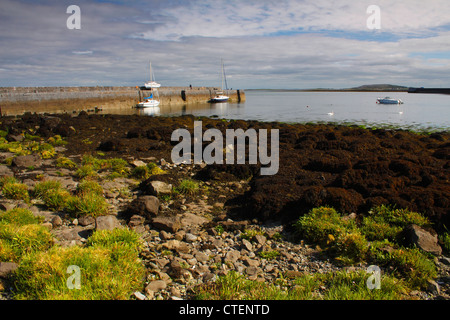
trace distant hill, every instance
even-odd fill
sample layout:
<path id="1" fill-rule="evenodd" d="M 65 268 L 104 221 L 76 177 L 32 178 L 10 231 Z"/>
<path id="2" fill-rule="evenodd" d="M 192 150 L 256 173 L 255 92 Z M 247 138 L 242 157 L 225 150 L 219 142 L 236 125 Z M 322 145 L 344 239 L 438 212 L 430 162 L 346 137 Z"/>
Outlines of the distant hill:
<path id="1" fill-rule="evenodd" d="M 357 87 L 347 89 L 345 90 L 358 91 L 408 91 L 408 87 L 401 86 L 388 84 L 374 84 L 370 85 L 364 85 Z"/>
<path id="2" fill-rule="evenodd" d="M 392 91 L 399 92 L 408 92 L 408 87 L 401 86 L 388 84 L 372 84 L 370 85 L 363 85 L 358 87 L 343 89 L 324 88 L 308 89 L 245 89 L 248 91 L 255 91 L 260 90 L 278 92 L 347 92 L 351 91 L 360 92 L 388 92 Z"/>

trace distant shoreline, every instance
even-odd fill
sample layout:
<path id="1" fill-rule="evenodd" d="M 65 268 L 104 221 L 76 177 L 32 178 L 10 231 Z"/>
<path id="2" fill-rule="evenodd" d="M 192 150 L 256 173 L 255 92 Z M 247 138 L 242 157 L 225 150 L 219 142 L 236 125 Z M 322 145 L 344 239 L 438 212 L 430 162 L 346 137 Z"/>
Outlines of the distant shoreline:
<path id="1" fill-rule="evenodd" d="M 359 89 L 360 90 L 354 89 L 245 89 L 245 91 L 262 91 L 283 92 L 408 92 L 408 91 L 407 87 L 406 89 L 397 90 L 389 89 L 376 89 L 378 90 L 373 89 L 369 90 Z"/>

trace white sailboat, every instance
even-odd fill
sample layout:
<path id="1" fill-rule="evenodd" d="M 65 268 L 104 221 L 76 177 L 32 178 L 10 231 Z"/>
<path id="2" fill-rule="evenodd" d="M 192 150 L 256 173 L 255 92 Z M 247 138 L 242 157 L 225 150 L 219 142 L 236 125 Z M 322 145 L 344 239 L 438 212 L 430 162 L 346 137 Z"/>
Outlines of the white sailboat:
<path id="1" fill-rule="evenodd" d="M 144 84 L 145 88 L 150 89 L 154 88 L 158 88 L 162 85 L 154 81 L 154 75 L 152 71 L 151 61 L 150 63 L 150 67 L 149 71 L 150 75 L 150 80 Z"/>
<path id="2" fill-rule="evenodd" d="M 151 61 L 150 64 L 150 79 L 149 81 L 145 83 L 145 88 L 149 89 L 151 93 L 150 92 L 150 96 L 144 97 L 143 101 L 139 102 L 136 107 L 143 108 L 154 108 L 158 107 L 160 103 L 159 98 L 159 94 L 157 89 L 161 86 L 160 84 L 154 81 L 154 76 L 152 72 Z"/>
<path id="3" fill-rule="evenodd" d="M 228 90 L 227 86 L 225 73 L 224 69 L 223 58 L 221 61 L 221 90 L 216 92 L 215 91 L 215 96 L 211 98 L 209 102 L 215 103 L 216 102 L 225 102 L 229 100 L 229 98 L 223 91 L 224 81 L 225 83 L 226 90 Z"/>
<path id="4" fill-rule="evenodd" d="M 153 97 L 153 93 L 151 93 L 150 96 L 144 98 L 144 100 L 138 103 L 137 106 L 138 107 L 144 108 L 151 107 L 158 107 L 160 103 L 159 98 L 155 99 Z M 156 91 L 155 91 L 156 93 L 158 92 Z"/>

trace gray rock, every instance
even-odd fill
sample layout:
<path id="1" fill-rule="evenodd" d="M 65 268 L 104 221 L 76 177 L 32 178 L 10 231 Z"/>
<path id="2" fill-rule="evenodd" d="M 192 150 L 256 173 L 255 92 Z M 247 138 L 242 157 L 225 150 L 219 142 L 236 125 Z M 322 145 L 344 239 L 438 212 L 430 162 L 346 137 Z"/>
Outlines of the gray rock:
<path id="1" fill-rule="evenodd" d="M 176 232 L 174 236 L 175 239 L 181 241 L 184 239 L 186 232 L 184 230 L 180 230 Z"/>
<path id="2" fill-rule="evenodd" d="M 46 229 L 47 227 L 47 230 L 51 231 L 53 228 L 53 226 L 51 222 L 45 222 L 40 224 L 45 227 Z"/>
<path id="3" fill-rule="evenodd" d="M 14 209 L 17 206 L 13 203 L 9 202 L 3 202 L 1 203 L 0 204 L 0 210 L 2 210 L 6 211 Z"/>
<path id="4" fill-rule="evenodd" d="M 18 156 L 13 159 L 12 162 L 12 166 L 23 168 L 26 168 L 32 166 L 36 168 L 36 167 L 40 167 L 42 164 L 42 160 L 38 154 L 32 154 L 30 155 Z"/>
<path id="5" fill-rule="evenodd" d="M 185 238 L 186 242 L 193 242 L 197 241 L 197 238 L 199 238 L 195 235 L 191 233 L 186 233 Z"/>
<path id="6" fill-rule="evenodd" d="M 408 245 L 414 245 L 418 247 L 427 252 L 429 252 L 435 255 L 439 255 L 442 253 L 442 249 L 438 243 L 438 239 L 437 234 L 433 234 L 430 232 L 414 224 L 410 224 L 404 229 L 402 233 L 407 244 Z"/>
<path id="7" fill-rule="evenodd" d="M 163 230 L 161 230 L 159 235 L 161 240 L 169 240 L 173 238 L 173 234 L 170 233 Z"/>
<path id="8" fill-rule="evenodd" d="M 12 141 L 19 142 L 20 142 L 24 140 L 24 136 L 20 134 L 18 135 L 9 134 L 6 138 L 9 142 L 14 142 Z"/>
<path id="9" fill-rule="evenodd" d="M 245 264 L 248 266 L 258 267 L 260 264 L 259 260 L 247 258 L 246 260 L 245 258 Z"/>
<path id="10" fill-rule="evenodd" d="M 148 298 L 145 295 L 140 292 L 137 291 L 132 294 L 137 298 L 135 299 L 141 300 L 145 300 Z"/>
<path id="11" fill-rule="evenodd" d="M 60 216 L 57 216 L 53 217 L 51 221 L 53 228 L 56 228 L 62 225 L 62 220 Z"/>
<path id="12" fill-rule="evenodd" d="M 146 166 L 146 163 L 141 160 L 134 160 L 130 163 L 134 166 L 137 167 Z"/>
<path id="13" fill-rule="evenodd" d="M 168 250 L 173 250 L 179 253 L 188 253 L 190 250 L 189 246 L 185 243 L 178 240 L 169 240 L 161 245 Z"/>
<path id="14" fill-rule="evenodd" d="M 265 236 L 258 234 L 254 236 L 254 239 L 258 244 L 263 245 L 265 244 L 267 240 Z"/>
<path id="15" fill-rule="evenodd" d="M 175 233 L 180 229 L 181 225 L 181 223 L 178 217 L 168 216 L 160 216 L 162 217 L 157 217 L 152 219 L 152 224 L 157 228 L 168 232 Z"/>
<path id="16" fill-rule="evenodd" d="M 428 280 L 427 283 L 427 291 L 435 295 L 439 295 L 440 293 L 440 286 L 435 282 L 437 281 L 432 280 Z"/>
<path id="17" fill-rule="evenodd" d="M 96 220 L 96 219 L 91 216 L 85 216 L 78 218 L 78 221 L 79 225 L 84 226 L 92 225 L 95 224 Z"/>
<path id="18" fill-rule="evenodd" d="M 129 211 L 133 212 L 134 213 L 145 217 L 150 219 L 151 218 L 157 216 L 159 211 L 159 200 L 157 197 L 153 196 L 145 195 L 146 196 L 141 196 L 132 201 L 129 207 Z"/>
<path id="19" fill-rule="evenodd" d="M 17 264 L 13 262 L 0 262 L 0 278 L 4 278 L 8 276 L 8 274 L 9 274 L 13 272 L 18 268 L 18 264 Z"/>
<path id="20" fill-rule="evenodd" d="M 117 218 L 113 215 L 108 215 L 104 216 L 100 216 L 95 219 L 96 230 L 112 230 L 116 228 L 120 227 L 120 223 Z"/>
<path id="21" fill-rule="evenodd" d="M 64 242 L 76 240 L 74 241 L 80 241 L 87 238 L 89 234 L 89 230 L 86 229 L 86 227 L 76 226 L 72 228 L 67 228 L 53 229 L 51 232 L 57 239 Z"/>
<path id="22" fill-rule="evenodd" d="M 157 292 L 166 288 L 167 286 L 166 282 L 162 280 L 153 280 L 146 286 L 145 291 L 150 290 L 154 292 Z"/>
<path id="23" fill-rule="evenodd" d="M 128 226 L 131 228 L 133 228 L 144 224 L 145 220 L 145 218 L 139 215 L 133 215 L 130 219 L 128 223 Z"/>
<path id="24" fill-rule="evenodd" d="M 161 269 L 168 264 L 169 264 L 170 260 L 169 260 L 165 258 L 155 258 L 150 261 L 154 263 L 158 266 L 156 267 L 159 267 Z"/>
<path id="25" fill-rule="evenodd" d="M 227 253 L 224 260 L 225 263 L 232 263 L 234 264 L 240 257 L 240 252 L 236 250 L 230 249 Z"/>
<path id="26" fill-rule="evenodd" d="M 247 274 L 247 275 L 251 276 L 256 275 L 260 273 L 261 273 L 261 269 L 257 268 L 259 267 L 252 266 L 250 266 L 246 268 L 245 271 Z"/>
<path id="27" fill-rule="evenodd" d="M 8 167 L 4 165 L 0 165 L 0 176 L 14 176 L 14 174 L 12 170 Z"/>
<path id="28" fill-rule="evenodd" d="M 15 155 L 14 153 L 10 152 L 0 152 L 0 162 L 4 162 L 6 159 L 11 158 Z"/>
<path id="29" fill-rule="evenodd" d="M 157 195 L 166 194 L 171 194 L 172 192 L 172 184 L 170 184 L 160 181 L 150 181 L 148 185 L 147 186 L 147 191 L 149 194 L 157 196 Z"/>
<path id="30" fill-rule="evenodd" d="M 189 227 L 202 225 L 209 222 L 210 221 L 206 218 L 192 213 L 185 213 L 181 219 L 182 226 L 185 227 Z"/>
<path id="31" fill-rule="evenodd" d="M 202 252 L 196 252 L 195 254 L 195 258 L 196 258 L 198 262 L 207 262 L 209 260 L 209 256 L 206 254 Z"/>
<path id="32" fill-rule="evenodd" d="M 251 243 L 246 239 L 242 239 L 243 248 L 244 248 L 249 251 L 251 252 L 253 249 L 253 247 Z"/>

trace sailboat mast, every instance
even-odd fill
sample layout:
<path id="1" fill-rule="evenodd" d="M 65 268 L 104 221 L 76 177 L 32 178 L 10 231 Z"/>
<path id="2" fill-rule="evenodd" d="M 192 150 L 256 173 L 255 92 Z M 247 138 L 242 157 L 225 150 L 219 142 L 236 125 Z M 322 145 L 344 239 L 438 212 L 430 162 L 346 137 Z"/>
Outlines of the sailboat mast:
<path id="1" fill-rule="evenodd" d="M 223 92 L 223 83 L 224 85 L 223 81 L 224 83 L 223 76 L 223 59 L 221 59 L 221 89 Z"/>
<path id="2" fill-rule="evenodd" d="M 150 83 L 152 80 L 152 71 L 151 60 L 149 63 L 149 67 L 150 79 L 149 77 L 150 81 L 149 79 Z"/>

